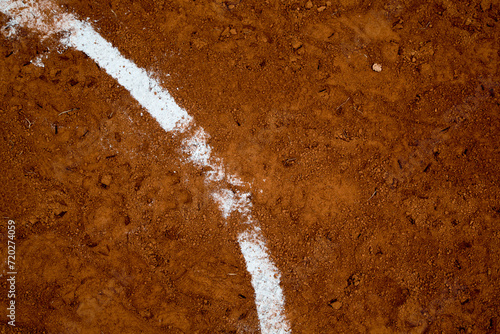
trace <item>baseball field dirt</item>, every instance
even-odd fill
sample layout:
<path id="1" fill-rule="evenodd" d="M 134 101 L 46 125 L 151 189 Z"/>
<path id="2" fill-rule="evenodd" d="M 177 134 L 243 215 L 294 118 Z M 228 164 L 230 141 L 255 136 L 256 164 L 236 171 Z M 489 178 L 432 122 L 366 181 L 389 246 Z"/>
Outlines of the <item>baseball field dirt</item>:
<path id="1" fill-rule="evenodd" d="M 330 1 L 250 0 L 52 0 L 57 9 L 87 22 L 125 57 L 150 73 L 211 137 L 207 141 L 228 170 L 248 184 L 254 218 L 260 226 L 271 260 L 279 270 L 286 320 L 292 333 L 500 333 L 500 4 L 498 0 L 463 1 L 334 0 Z M 8 15 L 0 14 L 0 217 L 1 224 L 0 333 L 261 333 L 254 287 L 237 239 L 243 225 L 236 215 L 225 219 L 205 182 L 205 170 L 184 161 L 181 138 L 164 130 L 130 93 L 85 53 L 63 45 L 64 31 L 45 36 Z M 11 285 L 8 263 L 9 240 L 15 243 L 15 285 Z M 15 300 L 15 327 L 7 308 Z M 15 299 L 8 293 L 15 286 Z"/>

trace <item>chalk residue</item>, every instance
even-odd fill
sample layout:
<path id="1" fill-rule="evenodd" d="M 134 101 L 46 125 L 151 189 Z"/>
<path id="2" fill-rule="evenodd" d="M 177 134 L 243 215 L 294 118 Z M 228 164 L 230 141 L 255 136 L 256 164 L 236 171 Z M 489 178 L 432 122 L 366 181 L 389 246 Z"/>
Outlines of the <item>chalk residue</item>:
<path id="1" fill-rule="evenodd" d="M 218 203 L 221 210 L 224 218 L 228 218 L 233 212 L 238 212 L 244 218 L 251 218 L 251 209 L 252 205 L 250 199 L 251 194 L 247 192 L 233 191 L 229 189 L 225 188 L 213 193 L 212 196 L 217 203 Z"/>
<path id="2" fill-rule="evenodd" d="M 277 289 L 280 285 L 280 281 L 281 275 L 269 257 L 267 248 L 261 232 L 260 228 L 254 225 L 250 227 L 247 231 L 239 235 L 238 239 L 242 253 L 247 263 L 247 269 L 251 275 L 252 284 L 255 290 L 260 292 L 256 294 L 256 305 L 260 320 L 262 333 L 271 333 L 275 334 L 290 333 L 288 325 L 285 319 L 284 310 L 284 297 L 281 289 Z"/>
<path id="3" fill-rule="evenodd" d="M 209 135 L 200 127 L 195 127 L 191 116 L 175 102 L 171 95 L 149 74 L 121 55 L 119 51 L 94 30 L 89 23 L 80 21 L 70 14 L 61 12 L 55 5 L 48 1 L 18 1 L 0 0 L 0 11 L 11 17 L 10 26 L 21 25 L 38 31 L 43 39 L 55 33 L 64 33 L 60 43 L 84 52 L 129 92 L 158 122 L 165 131 L 178 134 L 189 133 L 183 141 L 182 151 L 187 157 L 187 161 L 204 170 L 207 183 L 218 186 L 212 196 L 218 204 L 224 218 L 235 214 L 248 229 L 237 237 L 250 274 L 255 293 L 256 306 L 262 333 L 290 333 L 289 325 L 284 313 L 284 298 L 280 283 L 280 273 L 271 260 L 261 230 L 252 219 L 250 194 L 236 188 L 246 186 L 237 176 L 226 173 L 222 159 L 212 156 L 212 149 L 208 143 Z M 227 184 L 236 189 L 229 189 Z"/>

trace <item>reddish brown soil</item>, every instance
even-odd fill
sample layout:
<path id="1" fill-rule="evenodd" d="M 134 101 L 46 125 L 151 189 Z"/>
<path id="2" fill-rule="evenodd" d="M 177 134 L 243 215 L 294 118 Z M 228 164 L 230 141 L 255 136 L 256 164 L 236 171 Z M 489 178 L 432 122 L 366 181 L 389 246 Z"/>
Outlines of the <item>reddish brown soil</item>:
<path id="1" fill-rule="evenodd" d="M 440 1 L 378 1 L 335 0 L 330 2 L 141 0 L 86 1 L 58 0 L 63 9 L 90 20 L 100 33 L 140 66 L 155 72 L 181 105 L 213 136 L 210 142 L 232 171 L 254 184 L 255 213 L 268 240 L 272 256 L 281 272 L 287 312 L 294 333 L 495 333 L 500 331 L 500 201 L 499 94 L 500 7 L 498 0 L 470 2 Z M 40 40 L 38 34 L 20 28 L 16 37 L 0 37 L 1 206 L 1 250 L 6 258 L 6 216 L 17 221 L 18 291 L 17 328 L 10 327 L 2 314 L 1 333 L 259 333 L 251 280 L 236 241 L 235 227 L 227 226 L 203 185 L 203 176 L 194 168 L 179 162 L 178 140 L 165 133 L 130 95 L 83 53 L 61 48 L 55 39 Z M 5 311 L 7 283 L 1 278 L 0 308 Z M 44 68 L 29 62 L 42 54 Z M 382 63 L 382 72 L 372 71 L 372 63 Z M 9 18 L 0 15 L 0 25 L 5 26 Z"/>

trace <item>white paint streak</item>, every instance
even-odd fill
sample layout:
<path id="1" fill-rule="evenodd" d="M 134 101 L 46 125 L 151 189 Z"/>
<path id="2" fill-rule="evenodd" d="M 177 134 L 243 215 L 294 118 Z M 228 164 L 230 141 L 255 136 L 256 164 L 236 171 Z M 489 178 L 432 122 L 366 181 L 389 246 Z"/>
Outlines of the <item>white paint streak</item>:
<path id="1" fill-rule="evenodd" d="M 105 69 L 107 73 L 117 80 L 122 86 L 128 90 L 131 94 L 158 122 L 163 129 L 168 132 L 173 131 L 182 131 L 187 128 L 192 118 L 188 115 L 186 111 L 178 106 L 170 94 L 161 87 L 157 81 L 150 77 L 146 71 L 138 67 L 132 62 L 122 57 L 118 50 L 100 36 L 89 24 L 75 20 L 74 30 L 67 39 L 67 44 L 73 46 L 77 49 L 83 52 L 96 61 L 98 65 Z"/>
<path id="2" fill-rule="evenodd" d="M 280 334 L 291 333 L 287 324 L 284 312 L 284 297 L 281 289 L 274 288 L 280 285 L 280 273 L 269 258 L 268 254 L 269 252 L 265 244 L 260 228 L 254 225 L 245 232 L 239 235 L 238 239 L 242 253 L 247 263 L 247 269 L 251 275 L 252 284 L 255 290 L 260 292 L 256 296 L 256 302 L 257 310 L 261 324 L 261 329 L 262 333 L 267 333 Z"/>
<path id="3" fill-rule="evenodd" d="M 165 131 L 177 133 L 194 133 L 184 139 L 182 150 L 187 156 L 187 161 L 204 170 L 206 182 L 215 184 L 219 189 L 211 195 L 218 204 L 224 218 L 228 218 L 233 214 L 239 214 L 238 218 L 248 229 L 237 237 L 247 266 L 255 292 L 256 305 L 262 334 L 282 334 L 291 332 L 284 311 L 284 298 L 280 283 L 280 273 L 269 257 L 263 234 L 251 217 L 251 193 L 228 189 L 225 184 L 240 188 L 248 185 L 235 175 L 226 173 L 222 159 L 212 156 L 212 148 L 208 143 L 209 135 L 200 127 L 194 129 L 192 117 L 174 101 L 173 97 L 149 74 L 121 55 L 118 50 L 95 31 L 89 23 L 78 20 L 71 14 L 61 13 L 55 5 L 47 1 L 16 1 L 0 0 L 0 11 L 12 18 L 9 24 L 13 27 L 18 24 L 36 30 L 42 34 L 42 39 L 60 31 L 66 34 L 61 41 L 64 45 L 75 48 L 85 53 L 127 90 L 158 122 Z"/>
<path id="4" fill-rule="evenodd" d="M 78 20 L 72 15 L 64 13 L 58 13 L 57 9 L 52 3 L 45 1 L 31 2 L 27 4 L 23 1 L 8 1 L 2 0 L 0 4 L 0 10 L 4 13 L 15 17 L 17 23 L 39 31 L 46 37 L 57 32 L 63 32 L 67 35 L 60 41 L 67 46 L 73 47 L 80 51 L 84 52 L 120 84 L 129 91 L 132 96 L 150 113 L 167 132 L 185 130 L 191 122 L 192 118 L 186 111 L 178 106 L 170 94 L 161 87 L 159 83 L 148 74 L 145 70 L 138 67 L 132 62 L 121 55 L 118 50 L 93 29 L 89 23 Z"/>

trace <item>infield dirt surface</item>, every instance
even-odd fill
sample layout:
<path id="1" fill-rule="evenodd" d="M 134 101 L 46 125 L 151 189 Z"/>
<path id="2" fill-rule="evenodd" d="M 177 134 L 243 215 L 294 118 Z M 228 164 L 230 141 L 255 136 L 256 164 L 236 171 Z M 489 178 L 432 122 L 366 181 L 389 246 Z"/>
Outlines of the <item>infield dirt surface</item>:
<path id="1" fill-rule="evenodd" d="M 91 23 L 96 30 L 138 66 L 152 72 L 177 101 L 211 136 L 209 142 L 231 172 L 252 184 L 253 210 L 266 238 L 271 257 L 280 271 L 287 317 L 294 333 L 495 333 L 500 331 L 500 88 L 499 84 L 500 1 L 308 1 L 58 0 L 61 9 Z M 17 327 L 7 326 L 5 266 L 0 283 L 0 332 L 10 333 L 259 333 L 253 288 L 235 237 L 241 227 L 235 218 L 225 221 L 206 189 L 201 171 L 181 161 L 180 140 L 164 131 L 119 84 L 81 52 L 61 46 L 56 35 L 42 40 L 35 31 L 10 25 L 8 16 L 0 14 L 0 160 L 0 203 L 2 263 L 7 256 L 7 220 L 14 219 L 17 225 Z M 373 71 L 372 64 L 381 64 L 381 72 Z"/>

